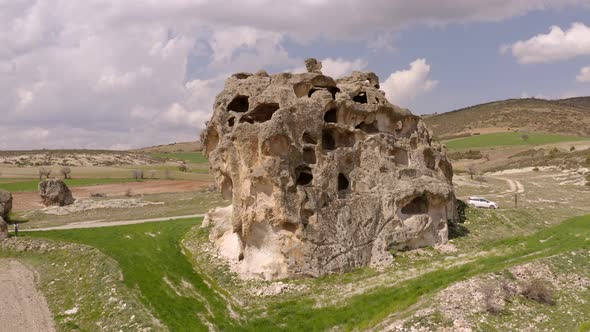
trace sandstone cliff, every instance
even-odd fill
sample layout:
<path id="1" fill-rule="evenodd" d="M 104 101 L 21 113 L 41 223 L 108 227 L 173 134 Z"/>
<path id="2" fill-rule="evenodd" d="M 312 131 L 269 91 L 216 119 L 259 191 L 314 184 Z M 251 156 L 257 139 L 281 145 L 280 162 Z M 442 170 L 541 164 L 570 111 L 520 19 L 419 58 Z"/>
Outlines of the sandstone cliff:
<path id="1" fill-rule="evenodd" d="M 232 201 L 232 207 L 212 212 L 209 219 L 214 224 L 210 235 L 222 254 L 234 262 L 245 275 L 270 279 L 301 275 L 316 276 L 349 270 L 361 266 L 387 264 L 391 260 L 390 249 L 402 250 L 447 243 L 447 220 L 454 218 L 455 212 L 451 165 L 440 146 L 432 143 L 430 134 L 420 117 L 389 103 L 379 86 L 378 77 L 373 73 L 353 72 L 351 76 L 336 80 L 321 73 L 321 63 L 307 61 L 308 72 L 300 74 L 282 73 L 270 76 L 265 72 L 235 74 L 226 81 L 224 90 L 216 97 L 213 115 L 201 139 L 217 183 L 224 196 Z"/>

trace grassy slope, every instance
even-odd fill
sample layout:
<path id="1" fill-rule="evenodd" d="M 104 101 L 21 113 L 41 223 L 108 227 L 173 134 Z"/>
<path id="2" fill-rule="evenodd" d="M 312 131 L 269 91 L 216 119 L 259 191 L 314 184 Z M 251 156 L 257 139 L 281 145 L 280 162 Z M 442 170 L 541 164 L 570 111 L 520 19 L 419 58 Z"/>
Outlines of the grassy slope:
<path id="1" fill-rule="evenodd" d="M 202 277 L 194 271 L 187 257 L 183 255 L 179 241 L 188 230 L 199 223 L 198 219 L 185 220 L 96 229 L 85 229 L 39 233 L 30 233 L 30 236 L 41 236 L 53 239 L 90 245 L 116 260 L 120 265 L 127 287 L 141 290 L 141 299 L 147 307 L 151 308 L 156 317 L 172 331 L 205 331 L 207 327 L 197 314 L 204 315 L 224 331 L 234 328 L 232 321 L 227 319 L 228 315 L 226 304 L 218 294 L 204 282 Z M 174 285 L 183 296 L 179 296 L 167 283 L 165 279 Z M 190 292 L 197 292 L 198 296 L 190 296 Z"/>
<path id="2" fill-rule="evenodd" d="M 582 97 L 559 100 L 525 99 L 513 99 L 483 104 L 423 118 L 429 128 L 433 130 L 435 136 L 441 139 L 465 132 L 478 132 L 478 128 L 498 127 L 560 134 L 582 136 L 590 136 L 590 97 Z"/>
<path id="3" fill-rule="evenodd" d="M 82 178 L 77 178 L 73 179 L 68 179 L 64 182 L 70 187 L 88 186 L 95 185 L 117 183 L 124 183 L 138 181 L 138 180 L 127 178 L 104 178 L 100 179 Z M 18 192 L 37 191 L 39 182 L 38 180 L 33 181 L 27 180 L 29 181 L 12 182 L 8 182 L 0 183 L 0 188 L 12 192 Z"/>
<path id="4" fill-rule="evenodd" d="M 165 159 L 172 159 L 182 161 L 186 161 L 197 164 L 203 163 L 207 163 L 207 159 L 203 156 L 201 152 L 159 152 L 157 153 L 150 153 L 153 157 Z"/>
<path id="5" fill-rule="evenodd" d="M 590 249 L 590 215 L 570 219 L 556 226 L 545 229 L 529 236 L 519 236 L 484 244 L 483 249 L 499 253 L 495 255 L 487 255 L 464 264 L 434 271 L 388 287 L 382 287 L 351 297 L 345 304 L 322 307 L 315 307 L 316 297 L 298 297 L 274 301 L 263 307 L 253 306 L 247 314 L 248 320 L 241 323 L 231 319 L 223 299 L 203 282 L 203 277 L 195 273 L 178 242 L 192 226 L 199 224 L 199 220 L 187 220 L 97 229 L 59 231 L 30 234 L 34 236 L 92 245 L 118 261 L 124 274 L 126 286 L 141 289 L 142 299 L 160 320 L 172 330 L 178 331 L 195 330 L 205 330 L 206 326 L 196 318 L 198 313 L 223 330 L 265 331 L 278 330 L 302 330 L 313 331 L 326 330 L 335 326 L 345 330 L 366 328 L 374 325 L 390 314 L 406 309 L 421 297 L 430 294 L 455 282 L 480 274 L 500 270 L 509 266 L 577 249 Z M 187 281 L 200 295 L 192 298 L 173 293 L 164 281 L 166 277 L 176 285 L 182 284 L 182 280 Z M 332 277 L 325 277 L 313 281 L 321 284 Z"/>
<path id="6" fill-rule="evenodd" d="M 546 133 L 526 133 L 530 137 L 526 140 L 522 140 L 523 133 L 513 132 L 508 132 L 506 133 L 496 133 L 480 135 L 463 138 L 455 139 L 444 142 L 449 149 L 456 149 L 479 148 L 499 146 L 532 145 L 537 145 L 564 142 L 586 140 L 590 140 L 588 137 L 570 136 Z"/>

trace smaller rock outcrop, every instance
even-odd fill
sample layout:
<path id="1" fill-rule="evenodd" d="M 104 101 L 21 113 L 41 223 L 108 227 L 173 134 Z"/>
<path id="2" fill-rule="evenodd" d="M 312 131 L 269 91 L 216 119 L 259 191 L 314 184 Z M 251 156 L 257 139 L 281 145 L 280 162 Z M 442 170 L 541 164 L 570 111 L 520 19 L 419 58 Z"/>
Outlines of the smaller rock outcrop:
<path id="1" fill-rule="evenodd" d="M 12 194 L 9 192 L 4 190 L 0 190 L 0 216 L 4 219 L 8 219 L 8 216 L 11 211 L 12 207 L 12 200 L 13 202 Z"/>
<path id="2" fill-rule="evenodd" d="M 4 239 L 8 238 L 8 225 L 2 217 L 0 215 L 0 241 L 4 240 Z"/>
<path id="3" fill-rule="evenodd" d="M 63 206 L 72 204 L 75 200 L 72 195 L 72 192 L 62 180 L 54 179 L 48 179 L 39 183 L 38 189 L 44 205 L 49 206 L 54 205 Z"/>

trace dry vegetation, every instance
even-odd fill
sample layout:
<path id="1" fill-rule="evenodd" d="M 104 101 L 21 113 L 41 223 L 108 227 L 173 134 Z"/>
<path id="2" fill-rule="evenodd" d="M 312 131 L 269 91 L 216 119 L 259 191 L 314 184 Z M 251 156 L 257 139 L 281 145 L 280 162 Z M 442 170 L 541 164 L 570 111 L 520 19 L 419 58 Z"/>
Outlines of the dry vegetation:
<path id="1" fill-rule="evenodd" d="M 513 99 L 478 105 L 446 113 L 423 117 L 425 121 L 434 132 L 436 137 L 441 140 L 462 137 L 491 132 L 520 130 L 579 136 L 590 136 L 590 96 L 559 100 L 527 99 Z"/>

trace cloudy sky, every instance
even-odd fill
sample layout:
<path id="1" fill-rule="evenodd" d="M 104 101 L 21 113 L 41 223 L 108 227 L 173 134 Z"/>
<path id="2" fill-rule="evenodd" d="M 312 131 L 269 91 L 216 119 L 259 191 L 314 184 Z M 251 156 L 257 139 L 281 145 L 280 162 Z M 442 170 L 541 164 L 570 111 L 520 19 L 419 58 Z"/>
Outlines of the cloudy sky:
<path id="1" fill-rule="evenodd" d="M 0 149 L 63 148 L 102 148 L 123 149 L 170 142 L 195 140 L 210 114 L 214 97 L 220 90 L 226 77 L 234 72 L 264 69 L 270 72 L 301 69 L 303 59 L 312 56 L 324 61 L 324 73 L 339 76 L 356 69 L 376 71 L 389 101 L 420 114 L 446 111 L 498 99 L 528 97 L 559 98 L 590 94 L 590 0 L 288 0 L 144 0 L 0 0 Z"/>

